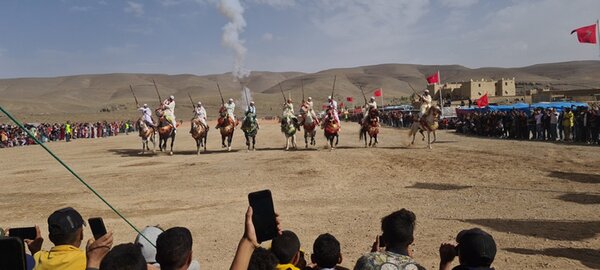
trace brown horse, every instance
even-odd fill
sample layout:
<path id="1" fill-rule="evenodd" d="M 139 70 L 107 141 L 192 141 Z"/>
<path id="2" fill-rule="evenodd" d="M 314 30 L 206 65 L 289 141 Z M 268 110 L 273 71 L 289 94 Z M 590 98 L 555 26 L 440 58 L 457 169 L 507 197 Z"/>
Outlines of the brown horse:
<path id="1" fill-rule="evenodd" d="M 200 152 L 200 148 L 203 147 L 203 150 L 206 151 L 206 147 L 208 130 L 209 130 L 207 125 L 206 127 L 199 119 L 195 118 L 191 120 L 191 135 L 194 139 L 196 143 L 197 149 L 197 153 L 199 156 Z"/>
<path id="2" fill-rule="evenodd" d="M 310 138 L 310 145 L 316 145 L 316 139 L 315 141 L 316 132 L 316 128 L 318 125 L 318 119 L 313 117 L 311 113 L 309 112 L 309 108 L 305 103 L 301 108 L 302 115 L 301 118 L 301 122 L 303 126 L 304 130 L 305 148 L 308 148 L 309 143 L 308 140 L 309 136 Z"/>
<path id="3" fill-rule="evenodd" d="M 322 128 L 324 129 L 324 134 L 327 140 L 329 145 L 332 150 L 337 146 L 339 141 L 339 137 L 340 123 L 334 118 L 333 114 L 333 110 L 329 110 L 328 113 L 327 117 L 323 120 Z M 335 145 L 334 142 L 334 138 L 335 140 Z"/>
<path id="4" fill-rule="evenodd" d="M 409 132 L 409 136 L 413 137 L 411 144 L 414 144 L 416 134 L 418 131 L 422 135 L 424 140 L 425 137 L 423 133 L 425 131 L 427 131 L 428 148 L 431 149 L 431 145 L 436 141 L 436 135 L 435 131 L 436 131 L 439 125 L 439 116 L 441 115 L 441 111 L 439 107 L 435 106 L 431 106 L 426 112 L 423 116 L 421 120 L 413 123 Z M 433 132 L 433 140 L 432 142 L 430 136 Z"/>
<path id="5" fill-rule="evenodd" d="M 219 123 L 218 122 L 220 132 L 222 139 L 222 146 L 223 148 L 227 148 L 228 151 L 231 151 L 231 146 L 232 140 L 236 125 L 237 125 L 236 121 L 231 117 L 226 117 L 218 119 Z M 227 145 L 225 142 L 227 139 Z"/>
<path id="6" fill-rule="evenodd" d="M 174 128 L 170 122 L 163 116 L 162 116 L 159 121 L 158 129 L 159 137 L 159 149 L 161 152 L 166 150 L 167 146 L 167 141 L 169 138 L 171 139 L 169 155 L 173 155 L 173 147 L 176 135 L 175 131 L 174 133 Z"/>
<path id="7" fill-rule="evenodd" d="M 359 140 L 363 140 L 364 137 L 365 147 L 367 147 L 367 133 L 370 137 L 368 145 L 374 147 L 378 144 L 379 123 L 378 118 L 379 113 L 378 110 L 373 108 L 369 111 L 369 115 L 364 123 L 361 123 L 361 127 L 359 136 Z M 373 141 L 374 138 L 374 143 Z"/>
<path id="8" fill-rule="evenodd" d="M 138 121 L 139 133 L 139 135 L 142 139 L 142 150 L 141 154 L 145 154 L 145 151 L 150 151 L 149 147 L 148 142 L 149 141 L 153 143 L 153 152 L 154 154 L 156 145 L 155 141 L 156 132 L 153 127 L 148 126 L 144 120 L 140 118 Z"/>

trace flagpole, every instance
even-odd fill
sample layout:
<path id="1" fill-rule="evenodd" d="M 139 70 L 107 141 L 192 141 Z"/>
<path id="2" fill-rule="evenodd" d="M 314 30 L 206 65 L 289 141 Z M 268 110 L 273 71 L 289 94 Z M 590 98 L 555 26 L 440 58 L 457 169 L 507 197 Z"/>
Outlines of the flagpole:
<path id="1" fill-rule="evenodd" d="M 438 79 L 438 83 L 440 86 L 439 90 L 440 100 L 440 104 L 441 116 L 443 119 L 443 106 L 444 106 L 443 102 L 442 89 L 441 79 L 439 69 L 437 72 Z M 434 87 L 435 89 L 435 84 Z"/>
<path id="2" fill-rule="evenodd" d="M 600 19 L 597 19 L 596 26 L 597 31 L 596 42 L 598 46 L 599 50 L 599 57 L 600 55 Z"/>
<path id="3" fill-rule="evenodd" d="M 380 88 L 381 92 L 381 101 L 382 111 L 385 106 L 384 104 L 383 93 L 383 89 L 382 87 Z"/>

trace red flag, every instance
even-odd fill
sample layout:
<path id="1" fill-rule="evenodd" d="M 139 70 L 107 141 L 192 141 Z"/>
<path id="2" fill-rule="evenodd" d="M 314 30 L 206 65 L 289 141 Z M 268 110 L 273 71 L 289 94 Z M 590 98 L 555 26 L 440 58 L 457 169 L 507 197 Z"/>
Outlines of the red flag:
<path id="1" fill-rule="evenodd" d="M 436 72 L 435 74 L 428 77 L 427 78 L 428 85 L 429 84 L 439 83 L 439 73 Z"/>
<path id="2" fill-rule="evenodd" d="M 374 90 L 374 94 L 372 94 L 376 97 L 381 97 L 382 95 L 382 90 L 383 89 L 379 88 Z"/>
<path id="3" fill-rule="evenodd" d="M 344 104 L 342 101 L 339 105 L 339 108 L 344 108 Z"/>
<path id="4" fill-rule="evenodd" d="M 596 31 L 596 24 L 592 24 L 594 25 L 585 26 L 574 30 L 570 33 L 572 34 L 576 32 L 577 33 L 578 41 L 581 43 L 589 43 L 596 44 L 597 40 Z"/>
<path id="5" fill-rule="evenodd" d="M 488 93 L 486 93 L 480 98 L 476 101 L 476 103 L 479 108 L 488 106 L 489 103 L 488 98 Z"/>
<path id="6" fill-rule="evenodd" d="M 345 99 L 349 102 L 353 102 L 353 97 L 348 97 Z"/>

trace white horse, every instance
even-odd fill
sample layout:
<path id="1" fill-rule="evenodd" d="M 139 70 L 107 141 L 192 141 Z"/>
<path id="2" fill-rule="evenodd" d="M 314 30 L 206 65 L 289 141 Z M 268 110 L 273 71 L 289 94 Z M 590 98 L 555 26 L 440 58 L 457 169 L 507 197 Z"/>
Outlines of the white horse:
<path id="1" fill-rule="evenodd" d="M 142 150 L 141 154 L 145 154 L 145 151 L 150 151 L 149 146 L 149 142 L 150 140 L 153 144 L 153 152 L 154 154 L 156 145 L 155 140 L 155 136 L 156 136 L 154 128 L 147 125 L 143 119 L 139 119 L 138 122 L 139 131 L 139 135 L 142 139 Z"/>
<path id="2" fill-rule="evenodd" d="M 435 131 L 438 129 L 439 123 L 439 118 L 441 111 L 438 106 L 433 106 L 428 109 L 424 115 L 422 120 L 415 122 L 411 125 L 411 129 L 409 132 L 409 137 L 412 136 L 413 138 L 411 144 L 414 144 L 416 133 L 420 132 L 423 137 L 423 141 L 425 138 L 423 132 L 427 131 L 428 148 L 431 149 L 431 145 L 436 141 L 436 135 Z M 431 133 L 433 133 L 433 141 L 431 141 Z"/>

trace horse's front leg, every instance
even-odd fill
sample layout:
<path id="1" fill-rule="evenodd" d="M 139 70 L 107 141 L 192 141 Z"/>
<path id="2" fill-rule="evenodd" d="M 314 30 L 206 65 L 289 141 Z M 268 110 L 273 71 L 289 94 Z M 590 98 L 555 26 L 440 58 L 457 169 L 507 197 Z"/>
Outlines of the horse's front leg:
<path id="1" fill-rule="evenodd" d="M 427 133 L 428 147 L 430 149 L 432 149 L 431 145 L 430 136 L 431 132 L 429 132 Z"/>

